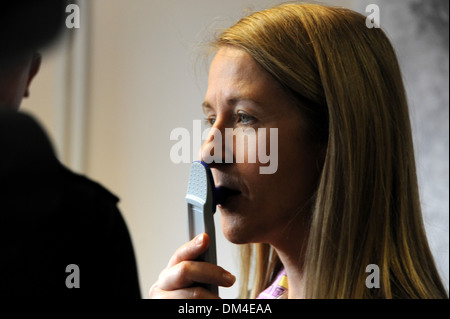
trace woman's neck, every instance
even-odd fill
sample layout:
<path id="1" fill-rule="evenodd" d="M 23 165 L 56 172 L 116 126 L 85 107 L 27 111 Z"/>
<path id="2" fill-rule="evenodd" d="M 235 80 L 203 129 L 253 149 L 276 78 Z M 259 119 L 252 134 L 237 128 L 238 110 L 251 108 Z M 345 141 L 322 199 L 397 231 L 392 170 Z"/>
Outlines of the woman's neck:
<path id="1" fill-rule="evenodd" d="M 305 299 L 305 283 L 304 258 L 308 232 L 306 231 L 307 227 L 302 227 L 301 222 L 296 225 L 291 224 L 291 227 L 281 234 L 279 238 L 271 244 L 277 253 L 285 269 L 288 281 L 288 299 Z"/>
<path id="2" fill-rule="evenodd" d="M 303 264 L 301 257 L 297 254 L 296 254 L 275 248 L 280 259 L 285 269 L 288 280 L 288 299 L 305 299 L 305 281 L 304 272 L 301 265 Z"/>

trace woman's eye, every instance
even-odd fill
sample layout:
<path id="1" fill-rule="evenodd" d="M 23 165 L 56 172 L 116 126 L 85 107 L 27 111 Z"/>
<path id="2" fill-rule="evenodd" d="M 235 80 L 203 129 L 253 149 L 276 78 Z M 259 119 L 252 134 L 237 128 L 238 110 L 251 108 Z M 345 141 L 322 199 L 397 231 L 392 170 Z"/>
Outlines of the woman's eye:
<path id="1" fill-rule="evenodd" d="M 213 126 L 216 120 L 215 116 L 208 116 L 205 120 L 206 125 Z"/>
<path id="2" fill-rule="evenodd" d="M 240 112 L 238 113 L 239 121 L 240 123 L 244 124 L 248 124 L 255 120 L 255 118 L 245 113 Z"/>

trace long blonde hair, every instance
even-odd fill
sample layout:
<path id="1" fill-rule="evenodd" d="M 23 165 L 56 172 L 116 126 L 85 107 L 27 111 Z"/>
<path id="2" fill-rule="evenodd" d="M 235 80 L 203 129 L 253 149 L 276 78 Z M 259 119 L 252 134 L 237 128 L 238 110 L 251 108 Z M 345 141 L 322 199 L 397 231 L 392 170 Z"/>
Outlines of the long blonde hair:
<path id="1" fill-rule="evenodd" d="M 397 59 L 393 48 L 382 30 L 378 28 L 367 29 L 364 16 L 351 10 L 311 4 L 285 4 L 249 15 L 221 33 L 214 43 L 216 48 L 231 45 L 246 51 L 294 97 L 310 124 L 309 129 L 312 141 L 323 144 L 326 152 L 309 222 L 310 227 L 304 261 L 306 272 L 306 298 L 447 298 L 428 245 L 423 223 L 419 199 L 413 146 L 407 102 Z M 254 267 L 254 279 L 250 297 L 254 297 L 267 286 L 280 266 L 276 252 L 266 243 L 243 245 L 241 298 L 249 297 L 248 288 L 252 263 Z M 366 288 L 365 281 L 368 275 L 365 267 L 370 264 L 377 264 L 380 270 L 380 288 Z"/>

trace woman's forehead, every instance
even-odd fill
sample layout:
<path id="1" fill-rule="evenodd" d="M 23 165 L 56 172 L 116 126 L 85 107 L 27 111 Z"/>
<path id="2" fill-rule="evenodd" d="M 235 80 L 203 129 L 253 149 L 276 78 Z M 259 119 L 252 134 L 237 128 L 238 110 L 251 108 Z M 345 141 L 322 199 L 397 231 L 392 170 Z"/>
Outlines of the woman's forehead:
<path id="1" fill-rule="evenodd" d="M 209 98 L 217 98 L 219 94 L 224 99 L 228 100 L 237 99 L 252 99 L 256 101 L 260 101 L 269 95 L 278 94 L 281 87 L 277 81 L 266 71 L 247 53 L 244 50 L 229 46 L 223 47 L 218 51 L 211 64 L 208 83 L 208 88 L 205 100 L 206 104 L 210 103 Z"/>
<path id="2" fill-rule="evenodd" d="M 228 46 L 226 47 L 222 47 L 216 54 L 211 64 L 210 68 L 209 81 L 217 79 L 228 79 L 226 80 L 234 79 L 235 81 L 244 80 L 251 80 L 256 77 L 260 76 L 265 72 L 254 60 L 250 55 L 243 50 L 233 47 Z"/>

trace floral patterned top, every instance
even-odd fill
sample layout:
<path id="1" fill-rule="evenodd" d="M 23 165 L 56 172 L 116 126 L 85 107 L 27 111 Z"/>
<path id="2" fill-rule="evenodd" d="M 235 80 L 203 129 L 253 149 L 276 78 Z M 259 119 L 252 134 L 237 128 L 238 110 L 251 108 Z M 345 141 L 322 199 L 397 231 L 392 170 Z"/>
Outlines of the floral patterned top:
<path id="1" fill-rule="evenodd" d="M 286 297 L 287 296 L 288 286 L 288 282 L 286 272 L 284 268 L 282 268 L 277 275 L 275 279 L 269 287 L 268 287 L 257 296 L 257 299 L 281 299 Z"/>

